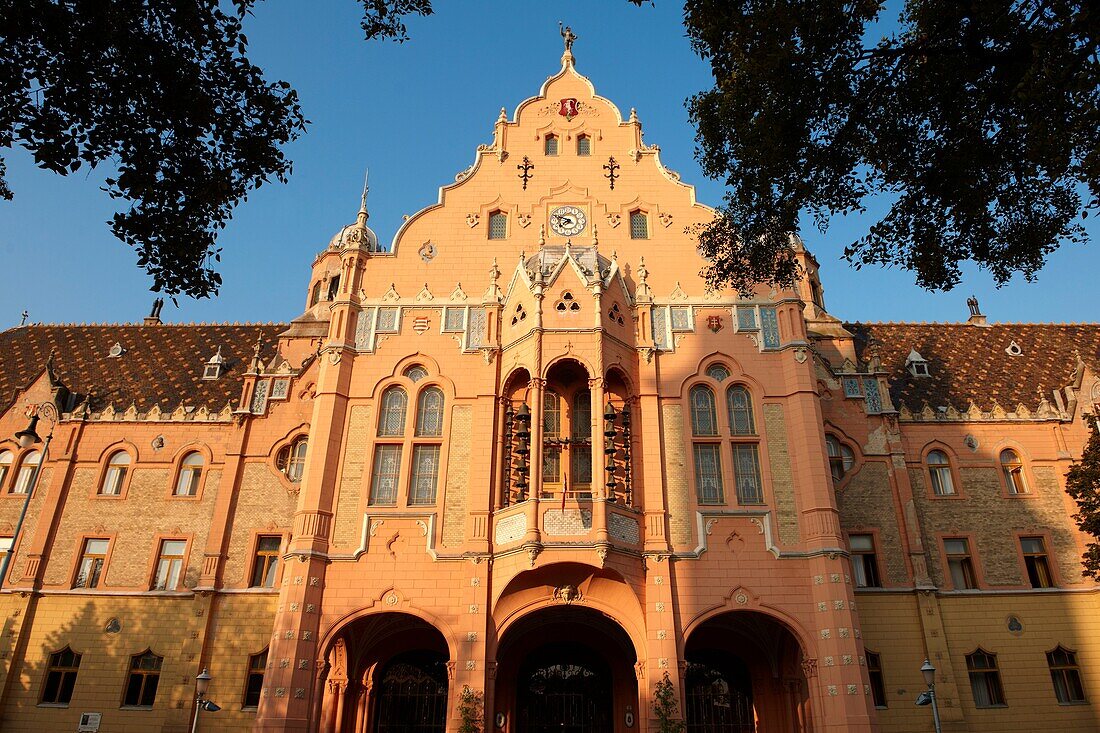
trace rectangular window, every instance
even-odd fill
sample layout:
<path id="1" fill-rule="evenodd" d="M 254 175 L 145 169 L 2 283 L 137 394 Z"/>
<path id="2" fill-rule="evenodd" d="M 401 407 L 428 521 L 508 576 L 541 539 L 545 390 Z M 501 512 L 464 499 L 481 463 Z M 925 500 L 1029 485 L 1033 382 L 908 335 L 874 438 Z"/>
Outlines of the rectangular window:
<path id="1" fill-rule="evenodd" d="M 552 135 L 548 135 L 545 140 L 545 155 L 550 156 L 556 156 L 558 153 L 558 138 Z"/>
<path id="2" fill-rule="evenodd" d="M 630 214 L 630 230 L 632 239 L 648 239 L 648 221 L 647 216 L 644 212 L 636 211 Z"/>
<path id="3" fill-rule="evenodd" d="M 737 310 L 738 330 L 757 330 L 756 317 L 756 311 L 755 307 L 749 306 L 738 306 Z"/>
<path id="4" fill-rule="evenodd" d="M 686 332 L 693 331 L 694 325 L 691 306 L 673 306 L 670 308 L 671 316 L 671 324 L 673 332 Z"/>
<path id="5" fill-rule="evenodd" d="M 378 310 L 375 331 L 379 333 L 388 333 L 397 332 L 398 328 L 398 308 L 379 308 Z"/>
<path id="6" fill-rule="evenodd" d="M 428 505 L 435 504 L 439 471 L 440 445 L 415 445 L 413 451 L 413 458 L 412 475 L 409 496 L 409 505 Z"/>
<path id="7" fill-rule="evenodd" d="M 109 539 L 86 539 L 83 544 L 81 557 L 76 578 L 74 582 L 74 588 L 95 588 L 99 586 L 109 545 Z"/>
<path id="8" fill-rule="evenodd" d="M 843 377 L 842 380 L 845 398 L 858 398 L 862 397 L 862 393 L 860 379 L 856 377 Z"/>
<path id="9" fill-rule="evenodd" d="M 996 655 L 985 652 L 980 649 L 966 657 L 968 672 L 975 704 L 979 708 L 998 707 L 1006 704 L 997 666 Z"/>
<path id="10" fill-rule="evenodd" d="M 693 445 L 696 487 L 699 504 L 720 504 L 724 502 L 720 453 L 720 448 L 719 444 L 703 443 L 698 443 Z"/>
<path id="11" fill-rule="evenodd" d="M 505 239 L 507 235 L 507 217 L 505 213 L 497 211 L 490 214 L 489 218 L 488 239 Z"/>
<path id="12" fill-rule="evenodd" d="M 397 492 L 397 486 L 400 470 L 402 446 L 381 444 L 376 447 L 375 456 L 372 472 L 372 478 L 369 504 L 376 506 L 396 506 Z"/>
<path id="13" fill-rule="evenodd" d="M 447 307 L 445 310 L 443 331 L 448 332 L 462 332 L 465 328 L 465 308 L 459 307 Z"/>
<path id="14" fill-rule="evenodd" d="M 268 653 L 266 650 L 249 658 L 249 662 L 245 692 L 242 707 L 249 709 L 258 707 L 262 690 Z"/>
<path id="15" fill-rule="evenodd" d="M 878 576 L 877 561 L 873 535 L 867 534 L 854 534 L 849 537 L 853 575 L 856 587 L 882 587 Z"/>
<path id="16" fill-rule="evenodd" d="M 61 651 L 51 654 L 48 661 L 47 672 L 43 687 L 40 703 L 51 705 L 66 705 L 70 703 L 77 677 L 81 656 L 67 647 Z"/>
<path id="17" fill-rule="evenodd" d="M 867 666 L 872 694 L 873 702 L 876 708 L 887 708 L 887 699 L 880 655 L 876 653 L 868 651 L 866 655 Z"/>
<path id="18" fill-rule="evenodd" d="M 652 333 L 654 346 L 659 349 L 669 349 L 669 341 L 667 308 L 662 306 L 654 306 L 651 311 L 652 319 Z"/>
<path id="19" fill-rule="evenodd" d="M 127 707 L 152 707 L 155 701 L 163 658 L 149 652 L 132 657 L 131 668 L 127 683 L 123 704 Z"/>
<path id="20" fill-rule="evenodd" d="M 733 444 L 735 480 L 737 491 L 738 503 L 743 505 L 748 504 L 762 504 L 764 500 L 763 496 L 758 449 L 757 444 Z"/>
<path id="21" fill-rule="evenodd" d="M 278 571 L 278 565 L 282 541 L 282 537 L 278 535 L 262 535 L 257 538 L 256 549 L 254 557 L 252 576 L 250 586 L 257 587 L 272 588 L 276 586 Z"/>
<path id="22" fill-rule="evenodd" d="M 589 137 L 582 135 L 577 138 L 577 156 L 587 156 L 591 155 L 591 140 Z"/>
<path id="23" fill-rule="evenodd" d="M 0 556 L 9 553 L 12 549 L 14 537 L 8 536 L 0 536 Z"/>
<path id="24" fill-rule="evenodd" d="M 1045 547 L 1045 540 L 1041 537 L 1021 537 L 1020 542 L 1024 557 L 1028 578 L 1032 588 L 1048 588 L 1054 585 Z"/>
<path id="25" fill-rule="evenodd" d="M 863 382 L 865 397 L 865 406 L 867 414 L 880 414 L 882 411 L 882 403 L 879 388 L 879 384 L 877 378 L 873 377 L 864 377 Z"/>
<path id="26" fill-rule="evenodd" d="M 1057 699 L 1061 705 L 1086 703 L 1086 699 L 1078 666 L 1075 653 L 1059 646 L 1053 651 L 1046 654 L 1052 680 Z"/>
<path id="27" fill-rule="evenodd" d="M 163 540 L 161 543 L 154 582 L 154 590 L 174 590 L 178 589 L 183 569 L 183 562 L 187 543 L 183 540 Z"/>
<path id="28" fill-rule="evenodd" d="M 953 586 L 955 590 L 968 589 L 973 589 L 977 587 L 968 540 L 964 538 L 944 539 L 944 548 L 947 559 L 948 571 Z"/>

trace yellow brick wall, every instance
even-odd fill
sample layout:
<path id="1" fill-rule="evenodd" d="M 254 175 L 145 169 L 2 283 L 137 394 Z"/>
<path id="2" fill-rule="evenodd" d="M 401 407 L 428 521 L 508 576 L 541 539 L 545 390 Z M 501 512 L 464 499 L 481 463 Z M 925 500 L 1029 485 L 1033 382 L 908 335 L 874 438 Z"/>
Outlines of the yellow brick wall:
<path id="1" fill-rule="evenodd" d="M 681 404 L 662 404 L 665 473 L 666 479 L 670 539 L 674 546 L 683 547 L 690 544 L 692 536 L 692 508 L 695 499 L 690 495 L 691 489 L 688 476 L 690 458 L 688 454 L 683 422 L 683 409 Z"/>
<path id="2" fill-rule="evenodd" d="M 472 406 L 466 405 L 456 405 L 452 410 L 447 464 L 446 485 L 444 499 L 443 540 L 444 546 L 455 546 L 461 544 L 465 537 L 465 526 L 469 495 L 470 459 L 473 436 Z M 487 443 L 491 443 L 491 436 L 482 435 L 482 440 Z"/>
<path id="3" fill-rule="evenodd" d="M 335 516 L 333 522 L 333 546 L 346 551 L 355 549 L 359 544 L 359 538 L 362 521 L 359 509 L 362 494 L 365 489 L 363 482 L 366 459 L 366 447 L 370 441 L 372 405 L 353 405 L 350 410 L 345 448 L 341 465 L 341 475 L 338 495 L 334 509 Z"/>
<path id="4" fill-rule="evenodd" d="M 799 527 L 794 492 L 784 410 L 783 405 L 775 403 L 765 403 L 763 407 L 765 433 L 767 441 L 771 480 L 780 539 L 785 543 L 796 543 L 799 539 Z"/>
<path id="5" fill-rule="evenodd" d="M 901 535 L 897 523 L 893 492 L 889 481 L 887 465 L 879 461 L 866 461 L 837 494 L 842 527 L 847 530 L 875 528 L 878 534 L 877 555 L 887 581 L 892 584 L 905 585 L 908 581 L 901 540 Z"/>
<path id="6" fill-rule="evenodd" d="M 228 586 L 247 585 L 252 560 L 253 542 L 252 529 L 274 532 L 289 532 L 297 497 L 286 490 L 270 463 L 265 462 L 248 462 L 244 466 L 235 509 L 234 520 L 225 567 L 224 583 Z"/>

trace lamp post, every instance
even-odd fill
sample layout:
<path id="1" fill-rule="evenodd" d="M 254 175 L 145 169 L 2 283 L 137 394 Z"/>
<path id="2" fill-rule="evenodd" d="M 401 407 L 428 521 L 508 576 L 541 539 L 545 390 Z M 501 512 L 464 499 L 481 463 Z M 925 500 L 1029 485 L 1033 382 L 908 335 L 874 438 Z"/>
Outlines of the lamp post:
<path id="1" fill-rule="evenodd" d="M 919 696 L 916 702 L 917 705 L 924 705 L 931 704 L 933 716 L 934 725 L 936 733 L 942 733 L 935 692 L 935 675 L 936 669 L 926 657 L 920 669 L 924 680 L 927 686 L 927 690 Z"/>
<path id="2" fill-rule="evenodd" d="M 14 434 L 20 448 L 27 449 L 41 441 L 36 428 L 41 417 L 50 421 L 50 431 L 44 441 L 38 462 L 34 469 L 27 488 L 20 515 L 15 526 L 10 547 L 0 562 L 0 588 L 6 580 L 11 559 L 16 547 L 24 520 L 43 465 L 44 465 L 48 449 L 53 437 L 53 431 L 58 421 L 58 413 L 55 405 L 49 401 L 36 406 L 27 428 Z"/>
<path id="3" fill-rule="evenodd" d="M 198 724 L 198 719 L 200 710 L 206 710 L 213 712 L 220 710 L 220 707 L 205 698 L 212 678 L 205 666 L 195 679 L 195 688 L 196 692 L 195 709 L 191 733 L 196 733 Z"/>

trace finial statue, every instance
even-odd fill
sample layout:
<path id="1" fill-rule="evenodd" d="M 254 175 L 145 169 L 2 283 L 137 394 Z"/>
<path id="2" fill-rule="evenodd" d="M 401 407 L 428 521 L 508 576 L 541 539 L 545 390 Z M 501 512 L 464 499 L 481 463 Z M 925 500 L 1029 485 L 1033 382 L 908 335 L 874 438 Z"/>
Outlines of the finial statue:
<path id="1" fill-rule="evenodd" d="M 571 27 L 565 26 L 559 20 L 559 27 L 560 33 L 564 41 L 565 49 L 566 52 L 571 52 L 574 41 L 579 37 L 571 31 Z"/>
<path id="2" fill-rule="evenodd" d="M 20 326 L 25 326 L 30 313 L 26 310 L 23 310 L 21 314 L 21 319 Z"/>

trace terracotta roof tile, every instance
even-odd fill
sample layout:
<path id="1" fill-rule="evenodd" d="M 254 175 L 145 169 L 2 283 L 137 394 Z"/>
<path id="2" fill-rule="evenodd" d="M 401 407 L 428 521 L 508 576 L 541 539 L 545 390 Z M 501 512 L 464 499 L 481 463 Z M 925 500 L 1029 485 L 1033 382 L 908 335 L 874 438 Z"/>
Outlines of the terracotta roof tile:
<path id="1" fill-rule="evenodd" d="M 113 403 L 116 410 L 125 410 L 133 403 L 141 412 L 159 403 L 162 410 L 171 410 L 180 405 L 221 409 L 228 402 L 237 403 L 241 393 L 241 377 L 246 370 L 258 337 L 263 345 L 262 356 L 270 360 L 278 334 L 286 328 L 285 324 L 247 325 L 29 325 L 0 332 L 0 409 L 6 409 L 17 395 L 42 374 L 52 351 L 55 376 L 74 394 L 94 396 L 90 407 L 95 411 Z M 220 348 L 226 362 L 220 379 L 202 380 L 204 363 Z M 111 359 L 108 352 L 117 341 L 124 350 L 121 356 Z"/>
<path id="2" fill-rule="evenodd" d="M 1100 324 L 994 324 L 987 326 L 953 323 L 851 323 L 844 326 L 856 336 L 857 353 L 863 361 L 870 356 L 868 344 L 873 340 L 879 343 L 879 355 L 884 368 L 890 372 L 891 396 L 897 408 L 903 405 L 914 411 L 920 411 L 926 402 L 933 408 L 951 405 L 962 412 L 973 402 L 981 409 L 989 410 L 995 402 L 1010 412 L 1020 403 L 1034 410 L 1039 402 L 1039 388 L 1043 387 L 1049 399 L 1050 391 L 1071 384 L 1077 363 L 1077 354 L 1094 373 L 1100 374 Z M 929 377 L 916 377 L 906 368 L 906 359 L 913 348 L 928 362 Z M 1011 356 L 1005 351 L 1013 341 L 1022 349 L 1021 355 Z"/>

